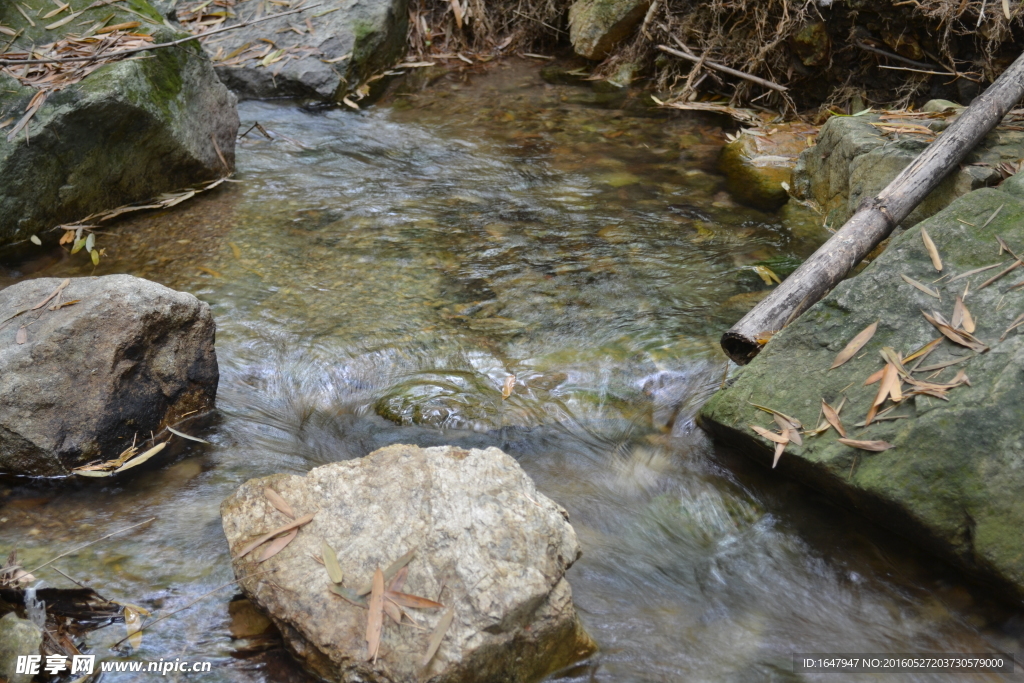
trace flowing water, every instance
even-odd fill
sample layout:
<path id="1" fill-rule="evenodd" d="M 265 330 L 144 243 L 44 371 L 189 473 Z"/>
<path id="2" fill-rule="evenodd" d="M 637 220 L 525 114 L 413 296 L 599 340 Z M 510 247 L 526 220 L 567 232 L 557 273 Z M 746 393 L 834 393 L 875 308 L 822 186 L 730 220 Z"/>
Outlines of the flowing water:
<path id="1" fill-rule="evenodd" d="M 483 74 L 439 77 L 426 89 L 410 87 L 366 112 L 304 111 L 289 103 L 244 103 L 243 130 L 258 120 L 274 140 L 252 131 L 238 146 L 238 180 L 166 212 L 136 217 L 98 236 L 105 255 L 95 274 L 128 272 L 192 293 L 210 303 L 218 324 L 219 416 L 200 433 L 211 445 L 193 445 L 124 481 L 0 486 L 0 551 L 17 546 L 29 567 L 77 544 L 154 516 L 155 522 L 57 561 L 56 568 L 112 597 L 164 614 L 233 579 L 219 518 L 219 503 L 246 479 L 360 456 L 388 443 L 496 445 L 514 455 L 543 491 L 568 509 L 585 553 L 569 575 L 584 624 L 601 647 L 598 655 L 555 678 L 568 681 L 825 681 L 827 677 L 792 673 L 793 652 L 1003 652 L 1020 650 L 1024 619 L 923 554 L 817 499 L 811 492 L 713 447 L 692 421 L 696 410 L 729 370 L 715 340 L 766 288 L 751 266 L 761 262 L 783 272 L 817 245 L 792 237 L 774 216 L 734 205 L 713 166 L 724 135 L 712 119 L 651 116 L 637 96 L 598 95 L 584 88 L 544 85 L 531 65 L 502 64 Z M 212 681 L 300 681 L 303 675 L 279 651 L 242 636 L 229 587 L 157 625 L 145 635 L 137 659 L 212 659 Z M 0 268 L 0 287 L 28 277 L 91 275 L 86 257 L 56 250 Z M 124 626 L 115 625 L 89 635 L 92 650 L 107 659 Z M 48 585 L 71 585 L 55 572 L 40 571 Z M 501 399 L 507 376 L 518 379 L 510 397 Z M 108 674 L 104 681 L 133 681 L 132 674 Z M 937 680 L 905 673 L 886 680 Z"/>

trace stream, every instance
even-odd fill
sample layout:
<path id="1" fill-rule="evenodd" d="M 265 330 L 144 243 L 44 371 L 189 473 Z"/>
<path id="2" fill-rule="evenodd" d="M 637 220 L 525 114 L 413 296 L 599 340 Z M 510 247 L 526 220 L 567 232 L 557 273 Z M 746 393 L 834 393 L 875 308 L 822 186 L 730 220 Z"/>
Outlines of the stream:
<path id="1" fill-rule="evenodd" d="M 568 574 L 583 624 L 601 647 L 596 656 L 552 678 L 561 681 L 818 681 L 835 676 L 793 673 L 793 652 L 975 653 L 1019 651 L 1024 640 L 1024 616 L 905 542 L 832 507 L 813 493 L 712 444 L 694 423 L 696 410 L 729 373 L 717 339 L 767 288 L 753 267 L 761 263 L 784 275 L 819 243 L 790 235 L 776 216 L 735 205 L 713 167 L 724 138 L 721 119 L 652 114 L 638 95 L 614 95 L 543 83 L 536 63 L 506 62 L 478 74 L 425 75 L 365 111 L 304 110 L 289 102 L 242 102 L 242 131 L 259 121 L 273 139 L 253 130 L 239 142 L 237 179 L 170 210 L 136 216 L 97 236 L 104 257 L 95 272 L 86 254 L 44 249 L 28 260 L 0 263 L 0 288 L 26 278 L 131 273 L 196 295 L 213 307 L 221 375 L 216 420 L 196 433 L 212 444 L 190 443 L 159 463 L 115 482 L 0 483 L 0 554 L 16 547 L 29 568 L 88 540 L 155 516 L 155 522 L 58 560 L 55 567 L 109 597 L 164 614 L 233 579 L 219 515 L 220 502 L 247 479 L 282 472 L 300 473 L 392 443 L 496 445 L 515 457 L 544 493 L 567 509 L 585 553 Z M 229 586 L 148 630 L 134 659 L 209 659 L 214 667 L 201 681 L 306 681 L 278 644 L 241 636 Z M 119 658 L 108 647 L 125 634 L 120 623 L 89 634 L 88 644 L 100 658 Z M 965 675 L 898 674 L 884 680 L 965 680 Z M 71 586 L 61 575 L 42 569 L 47 586 Z M 846 674 L 842 681 L 879 680 L 875 674 Z M 111 673 L 103 682 L 138 680 L 137 675 Z M 501 390 L 509 374 L 517 381 L 507 400 Z"/>

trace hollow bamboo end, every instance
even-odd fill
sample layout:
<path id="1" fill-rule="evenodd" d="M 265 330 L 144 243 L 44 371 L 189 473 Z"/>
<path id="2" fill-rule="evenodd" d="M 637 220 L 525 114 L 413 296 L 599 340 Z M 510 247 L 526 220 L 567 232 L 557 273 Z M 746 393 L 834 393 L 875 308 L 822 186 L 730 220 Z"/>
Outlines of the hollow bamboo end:
<path id="1" fill-rule="evenodd" d="M 739 333 L 732 331 L 727 331 L 722 337 L 720 343 L 726 354 L 735 362 L 740 365 L 747 365 L 760 351 L 763 346 L 755 340 L 750 339 Z"/>

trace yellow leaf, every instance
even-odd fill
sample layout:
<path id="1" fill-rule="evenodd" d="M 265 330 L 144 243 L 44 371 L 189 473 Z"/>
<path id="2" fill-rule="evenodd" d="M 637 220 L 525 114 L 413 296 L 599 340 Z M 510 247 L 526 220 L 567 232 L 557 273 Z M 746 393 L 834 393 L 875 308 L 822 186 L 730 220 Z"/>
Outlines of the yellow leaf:
<path id="1" fill-rule="evenodd" d="M 857 334 L 837 356 L 829 369 L 833 369 L 842 365 L 848 361 L 872 338 L 876 331 L 878 326 L 878 321 L 876 321 Z"/>
<path id="2" fill-rule="evenodd" d="M 925 228 L 922 227 L 920 233 L 926 249 L 931 259 L 933 265 L 937 271 L 943 271 L 943 266 L 942 261 L 936 246 Z"/>

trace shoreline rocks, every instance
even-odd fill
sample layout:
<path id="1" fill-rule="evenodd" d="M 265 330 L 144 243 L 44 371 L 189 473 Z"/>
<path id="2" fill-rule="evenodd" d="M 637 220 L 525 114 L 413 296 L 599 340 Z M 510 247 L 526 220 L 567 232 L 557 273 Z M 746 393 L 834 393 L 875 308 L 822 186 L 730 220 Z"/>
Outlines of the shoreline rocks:
<path id="1" fill-rule="evenodd" d="M 313 674 L 333 681 L 532 681 L 590 654 L 595 647 L 578 622 L 565 572 L 580 557 L 579 543 L 563 509 L 540 493 L 513 459 L 496 448 L 466 450 L 449 446 L 426 448 L 395 444 L 361 458 L 318 467 L 304 476 L 282 474 L 247 482 L 222 504 L 223 527 L 234 557 L 235 576 L 255 575 L 241 583 L 244 593 L 280 628 L 289 649 Z M 369 582 L 377 568 L 383 569 L 414 549 L 402 591 L 442 602 L 445 610 L 409 609 L 424 630 L 398 625 L 386 617 L 377 662 L 367 661 L 367 610 L 358 605 L 357 589 Z M 290 544 L 261 564 L 261 547 L 242 558 L 236 557 L 245 544 L 289 520 L 267 499 L 268 486 L 288 502 L 296 516 L 315 513 Z M 326 542 L 336 552 L 348 600 L 334 593 L 326 568 L 317 562 Z M 426 670 L 420 665 L 432 632 L 448 608 L 455 614 L 436 654 Z"/>
<path id="2" fill-rule="evenodd" d="M 1024 309 L 1024 289 L 1010 288 L 1021 279 L 1016 271 L 982 289 L 982 284 L 1012 261 L 1000 252 L 997 235 L 1018 251 L 1024 251 L 1024 202 L 1019 195 L 1020 182 L 1007 182 L 1007 191 L 982 189 L 966 194 L 918 226 L 894 236 L 888 248 L 860 274 L 839 284 L 831 293 L 771 339 L 762 352 L 702 408 L 699 421 L 711 434 L 770 467 L 773 444 L 757 435 L 750 425 L 776 431 L 771 415 L 753 406 L 759 404 L 799 419 L 806 431 L 816 429 L 823 399 L 835 408 L 846 399 L 840 416 L 848 438 L 860 441 L 882 441 L 894 447 L 878 453 L 841 442 L 835 428 L 787 445 L 777 467 L 779 475 L 790 475 L 956 564 L 983 581 L 992 582 L 1024 597 L 1024 506 L 1018 494 L 1024 484 L 1024 404 L 1018 399 L 1024 383 L 1024 327 L 1008 330 Z M 883 402 L 878 408 L 894 410 L 862 428 L 880 384 L 865 385 L 866 378 L 885 366 L 880 353 L 899 354 L 904 358 L 936 339 L 936 347 L 916 373 L 910 361 L 905 369 L 918 385 L 904 379 L 902 402 Z M 969 282 L 966 305 L 976 326 L 973 333 L 989 350 L 971 349 L 945 338 L 921 313 L 938 311 L 949 321 Z M 830 370 L 836 356 L 855 335 L 878 320 L 877 332 L 854 358 Z M 921 228 L 928 231 L 944 261 L 941 282 L 921 236 Z M 940 300 L 905 281 L 904 275 L 941 294 Z M 993 264 L 997 266 L 950 282 L 953 278 Z"/>
<path id="3" fill-rule="evenodd" d="M 13 126 L 0 133 L 0 245 L 27 239 L 64 223 L 224 175 L 233 169 L 238 119 L 234 96 L 219 82 L 207 57 L 193 42 L 155 51 L 149 57 L 103 65 L 77 82 L 51 93 L 23 130 L 8 141 Z M 22 33 L 12 48 L 49 44 L 83 28 L 78 24 L 135 22 L 142 25 L 132 30 L 152 34 L 155 44 L 183 36 L 164 27 L 162 17 L 144 0 L 137 0 L 131 13 L 116 4 L 84 8 L 78 21 L 47 31 L 41 23 L 31 27 L 12 2 L 0 5 L 0 23 Z M 0 73 L 0 119 L 20 119 L 39 90 L 16 80 L 9 69 Z M 52 3 L 42 0 L 25 0 L 29 13 L 54 10 Z"/>
<path id="4" fill-rule="evenodd" d="M 213 410 L 219 375 L 214 347 L 215 325 L 208 305 L 192 296 L 130 275 L 72 278 L 64 288 L 58 277 L 27 280 L 0 290 L 0 473 L 56 477 L 93 460 L 113 460 L 139 436 L 140 440 L 189 414 Z"/>

